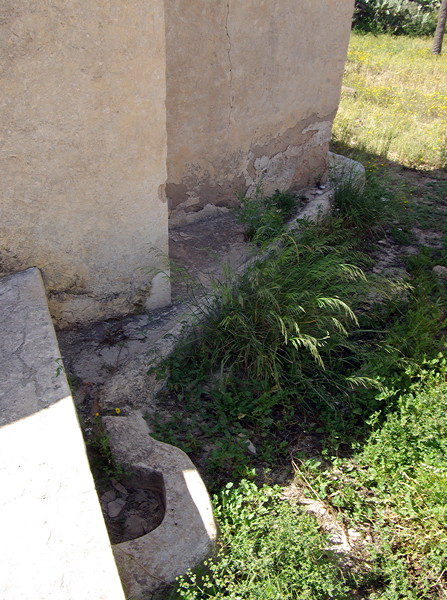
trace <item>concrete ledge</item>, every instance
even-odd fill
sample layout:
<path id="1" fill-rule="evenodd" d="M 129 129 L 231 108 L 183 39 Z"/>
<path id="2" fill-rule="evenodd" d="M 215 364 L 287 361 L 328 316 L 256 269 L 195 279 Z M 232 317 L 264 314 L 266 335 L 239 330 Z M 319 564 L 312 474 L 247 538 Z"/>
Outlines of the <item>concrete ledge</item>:
<path id="1" fill-rule="evenodd" d="M 125 600 L 114 560 L 85 451 L 83 440 L 67 381 L 61 366 L 61 359 L 39 270 L 34 268 L 0 280 L 0 368 L 3 376 L 0 382 L 0 501 L 2 520 L 2 531 L 0 553 L 0 598 L 8 600 Z"/>
<path id="2" fill-rule="evenodd" d="M 176 577 L 197 566 L 214 551 L 217 533 L 210 501 L 206 488 L 198 472 L 186 454 L 178 448 L 152 439 L 145 421 L 138 412 L 133 412 L 129 417 L 103 417 L 103 422 L 115 459 L 126 465 L 126 469 L 134 472 L 136 477 L 153 473 L 163 477 L 166 510 L 164 519 L 159 527 L 145 535 L 113 546 L 115 557 L 126 594 L 134 600 L 163 597 L 167 587 L 175 581 Z"/>

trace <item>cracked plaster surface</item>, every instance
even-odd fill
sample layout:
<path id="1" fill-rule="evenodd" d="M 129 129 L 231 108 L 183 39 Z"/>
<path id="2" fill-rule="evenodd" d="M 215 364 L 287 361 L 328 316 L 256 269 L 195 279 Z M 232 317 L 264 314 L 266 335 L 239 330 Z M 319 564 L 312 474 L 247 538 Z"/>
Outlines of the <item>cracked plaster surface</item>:
<path id="1" fill-rule="evenodd" d="M 285 149 L 270 156 L 264 155 L 256 157 L 252 150 L 248 155 L 247 165 L 252 165 L 252 174 L 248 168 L 244 172 L 247 189 L 246 196 L 253 197 L 260 185 L 266 194 L 273 193 L 275 189 L 288 190 L 297 182 L 297 172 L 313 150 L 323 148 L 319 153 L 324 156 L 326 147 L 331 138 L 332 121 L 324 120 L 310 124 L 302 130 L 301 135 L 310 134 L 309 139 L 299 144 L 288 144 Z M 316 168 L 315 175 L 324 176 L 326 169 L 325 161 L 319 160 L 321 173 Z"/>
<path id="2" fill-rule="evenodd" d="M 69 395 L 70 391 L 64 376 L 60 376 L 61 366 L 57 343 L 47 306 L 45 293 L 39 271 L 33 268 L 12 276 L 0 278 L 0 372 L 8 375 L 0 378 L 0 426 L 28 416 Z"/>
<path id="3" fill-rule="evenodd" d="M 120 315 L 149 300 L 152 306 L 169 304 L 169 286 L 154 282 L 148 274 L 165 267 L 159 256 L 168 252 L 167 208 L 164 187 L 166 180 L 166 141 L 164 4 L 162 0 L 127 2 L 112 0 L 105 2 L 74 2 L 34 0 L 31 9 L 29 0 L 3 0 L 0 4 L 0 69 L 2 76 L 0 136 L 4 142 L 1 155 L 0 258 L 0 276 L 35 266 L 41 269 L 50 299 L 51 312 L 61 327 Z"/>
<path id="4" fill-rule="evenodd" d="M 325 179 L 327 171 L 327 154 L 331 125 L 338 106 L 352 12 L 352 0 L 328 0 L 324 3 L 306 0 L 299 5 L 293 0 L 258 2 L 254 1 L 211 3 L 204 0 L 167 2 L 166 52 L 167 60 L 167 195 L 170 213 L 170 228 L 177 227 L 202 219 L 201 212 L 209 205 L 219 208 L 236 206 L 239 193 L 252 193 L 260 184 L 266 194 L 279 189 L 304 189 Z M 318 32 L 325 29 L 325 44 L 321 45 Z"/>
<path id="5" fill-rule="evenodd" d="M 225 24 L 225 30 L 228 41 L 228 48 L 227 52 L 228 56 L 229 82 L 229 114 L 228 123 L 230 127 L 231 121 L 233 105 L 234 101 L 233 92 L 233 85 L 232 87 L 233 79 L 233 69 L 231 53 L 232 49 L 232 44 L 230 35 L 229 30 L 230 6 L 230 0 L 227 0 L 227 8 Z"/>

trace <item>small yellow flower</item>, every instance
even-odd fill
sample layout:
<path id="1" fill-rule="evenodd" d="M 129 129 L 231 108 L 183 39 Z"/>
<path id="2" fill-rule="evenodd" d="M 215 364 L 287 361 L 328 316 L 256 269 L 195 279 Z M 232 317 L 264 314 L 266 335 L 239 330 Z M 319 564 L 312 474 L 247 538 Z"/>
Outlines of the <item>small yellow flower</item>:
<path id="1" fill-rule="evenodd" d="M 99 412 L 96 412 L 95 415 L 95 417 L 99 417 Z"/>
<path id="2" fill-rule="evenodd" d="M 115 408 L 115 412 L 116 414 L 120 414 L 121 413 L 121 409 L 119 408 Z"/>

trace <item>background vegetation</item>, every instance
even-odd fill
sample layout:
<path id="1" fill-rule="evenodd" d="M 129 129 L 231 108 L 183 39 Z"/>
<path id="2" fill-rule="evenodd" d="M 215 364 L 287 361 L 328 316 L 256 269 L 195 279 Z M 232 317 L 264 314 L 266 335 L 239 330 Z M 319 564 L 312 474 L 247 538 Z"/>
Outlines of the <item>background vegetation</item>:
<path id="1" fill-rule="evenodd" d="M 436 14 L 440 4 L 440 0 L 356 0 L 353 21 L 353 26 L 356 31 L 374 33 L 389 33 L 393 35 L 424 36 L 433 34 L 436 27 Z"/>

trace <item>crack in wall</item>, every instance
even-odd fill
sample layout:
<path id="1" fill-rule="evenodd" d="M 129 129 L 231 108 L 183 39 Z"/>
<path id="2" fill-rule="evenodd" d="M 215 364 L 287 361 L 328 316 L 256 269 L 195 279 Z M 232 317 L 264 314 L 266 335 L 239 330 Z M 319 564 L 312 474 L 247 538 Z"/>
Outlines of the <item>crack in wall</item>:
<path id="1" fill-rule="evenodd" d="M 225 28 L 226 34 L 228 41 L 228 49 L 227 51 L 229 67 L 229 114 L 228 121 L 229 127 L 231 124 L 231 119 L 234 99 L 232 86 L 233 80 L 232 65 L 231 52 L 232 48 L 231 39 L 228 28 L 229 21 L 230 7 L 230 0 L 227 0 L 227 10 L 225 24 Z"/>

